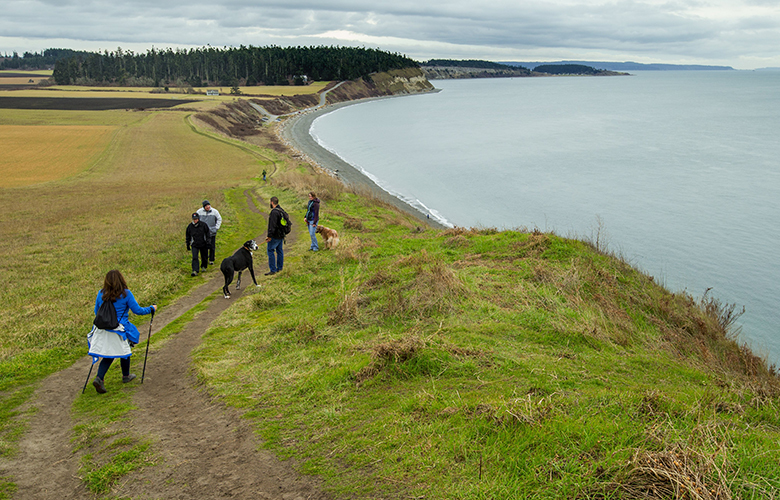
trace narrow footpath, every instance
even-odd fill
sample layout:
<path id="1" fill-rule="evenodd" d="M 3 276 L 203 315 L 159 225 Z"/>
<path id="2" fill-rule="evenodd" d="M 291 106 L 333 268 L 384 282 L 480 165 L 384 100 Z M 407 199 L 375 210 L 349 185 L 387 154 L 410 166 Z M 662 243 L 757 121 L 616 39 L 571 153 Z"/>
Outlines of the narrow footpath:
<path id="1" fill-rule="evenodd" d="M 157 465 L 136 471 L 121 479 L 108 496 L 138 499 L 278 499 L 291 500 L 326 499 L 319 478 L 297 474 L 294 469 L 294 460 L 280 462 L 272 453 L 262 450 L 250 424 L 242 418 L 240 412 L 211 397 L 197 381 L 190 368 L 190 354 L 214 320 L 241 297 L 247 287 L 255 287 L 249 275 L 243 280 L 244 290 L 235 290 L 229 301 L 221 297 L 223 278 L 216 265 L 208 281 L 155 315 L 151 336 L 214 293 L 219 295 L 181 331 L 170 338 L 159 348 L 151 347 L 144 383 L 136 388 L 132 397 L 135 408 L 129 415 L 129 426 L 133 435 L 152 440 L 152 452 L 161 459 Z M 12 477 L 18 488 L 12 498 L 22 500 L 96 499 L 77 476 L 82 453 L 73 451 L 71 410 L 74 400 L 80 395 L 91 359 L 87 355 L 72 366 L 45 379 L 31 401 L 38 410 L 31 419 L 29 427 L 19 444 L 19 453 L 12 459 L 0 459 L 0 477 Z M 140 378 L 146 345 L 142 342 L 135 349 L 131 368 Z M 259 284 L 264 285 L 265 253 L 255 253 L 255 268 Z M 251 210 L 264 218 L 268 215 L 259 210 L 247 191 L 247 201 Z M 95 391 L 89 384 L 86 390 Z"/>

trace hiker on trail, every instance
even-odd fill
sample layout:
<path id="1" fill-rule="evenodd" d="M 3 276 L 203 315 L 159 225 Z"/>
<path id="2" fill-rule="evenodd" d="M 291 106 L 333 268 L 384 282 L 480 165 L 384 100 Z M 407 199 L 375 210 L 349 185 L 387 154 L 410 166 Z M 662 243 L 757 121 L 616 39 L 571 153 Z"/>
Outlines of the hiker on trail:
<path id="1" fill-rule="evenodd" d="M 283 246 L 284 240 L 286 233 L 282 223 L 288 219 L 284 210 L 280 207 L 278 198 L 275 196 L 270 198 L 270 206 L 271 210 L 269 217 L 267 236 L 266 240 L 269 266 L 269 272 L 264 274 L 267 276 L 273 275 L 282 270 L 284 257 Z"/>
<path id="2" fill-rule="evenodd" d="M 135 325 L 129 322 L 129 310 L 138 315 L 153 314 L 157 309 L 156 305 L 145 307 L 140 306 L 129 289 L 123 276 L 119 270 L 111 270 L 105 276 L 103 288 L 98 292 L 94 309 L 96 315 L 104 301 L 111 301 L 114 305 L 119 326 L 114 330 L 98 330 L 93 327 L 93 334 L 96 330 L 111 338 L 106 338 L 107 342 L 103 342 L 93 335 L 89 336 L 90 344 L 90 355 L 102 358 L 99 365 L 97 375 L 93 381 L 93 385 L 98 393 L 106 393 L 104 378 L 114 359 L 119 357 L 122 374 L 122 382 L 127 383 L 135 379 L 136 375 L 130 372 L 130 348 L 140 342 L 140 335 Z M 100 343 L 101 347 L 97 347 L 96 343 Z M 121 345 L 121 350 L 115 347 Z"/>
<path id="3" fill-rule="evenodd" d="M 192 252 L 192 271 L 191 276 L 195 277 L 201 269 L 204 271 L 208 268 L 208 256 L 209 246 L 211 239 L 209 227 L 205 223 L 201 222 L 199 214 L 196 212 L 192 214 L 192 222 L 186 227 L 185 240 L 187 250 Z M 200 268 L 198 257 L 200 255 Z"/>
<path id="4" fill-rule="evenodd" d="M 262 172 L 263 181 L 266 181 L 266 171 L 264 168 Z"/>
<path id="5" fill-rule="evenodd" d="M 318 244 L 316 235 L 316 231 L 319 218 L 319 213 L 320 201 L 312 190 L 309 194 L 309 201 L 307 207 L 307 211 L 304 220 L 307 225 L 311 239 L 311 244 L 310 251 L 318 251 Z"/>
<path id="6" fill-rule="evenodd" d="M 208 253 L 208 257 L 209 265 L 214 265 L 215 259 L 216 235 L 222 224 L 222 219 L 220 214 L 217 209 L 213 208 L 208 200 L 204 200 L 202 203 L 202 208 L 197 210 L 199 216 L 202 223 L 204 223 L 210 228 L 210 239 Z"/>

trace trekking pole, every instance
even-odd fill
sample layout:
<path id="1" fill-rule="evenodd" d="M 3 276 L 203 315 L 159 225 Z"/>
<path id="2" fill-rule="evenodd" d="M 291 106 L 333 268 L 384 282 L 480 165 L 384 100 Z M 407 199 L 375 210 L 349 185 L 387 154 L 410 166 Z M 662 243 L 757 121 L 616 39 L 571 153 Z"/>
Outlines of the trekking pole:
<path id="1" fill-rule="evenodd" d="M 152 326 L 155 311 L 153 308 L 151 315 L 149 332 L 147 342 L 146 352 L 145 356 L 143 369 L 141 383 L 142 384 L 144 380 L 147 361 L 150 341 Z"/>
<path id="2" fill-rule="evenodd" d="M 91 376 L 91 372 L 94 365 L 94 361 L 93 361 L 90 366 L 90 367 L 87 379 L 86 379 L 82 393 L 83 394 L 85 393 L 86 387 L 88 383 Z"/>

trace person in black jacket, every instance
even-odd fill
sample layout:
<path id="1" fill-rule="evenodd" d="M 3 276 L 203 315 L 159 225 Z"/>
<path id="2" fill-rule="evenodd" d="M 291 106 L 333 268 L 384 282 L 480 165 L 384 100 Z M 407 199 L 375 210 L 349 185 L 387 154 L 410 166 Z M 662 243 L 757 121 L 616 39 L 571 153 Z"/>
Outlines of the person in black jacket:
<path id="1" fill-rule="evenodd" d="M 284 257 L 283 249 L 283 245 L 285 234 L 280 222 L 282 218 L 282 209 L 278 204 L 278 198 L 274 196 L 270 200 L 271 211 L 269 215 L 268 229 L 266 241 L 269 266 L 269 272 L 264 274 L 267 276 L 273 275 L 282 270 Z"/>
<path id="2" fill-rule="evenodd" d="M 192 250 L 192 277 L 197 276 L 201 269 L 205 271 L 208 265 L 208 252 L 211 239 L 211 233 L 207 224 L 200 222 L 200 216 L 196 213 L 192 213 L 192 222 L 187 226 L 186 233 L 186 244 L 187 250 Z M 200 269 L 199 266 L 198 255 L 200 255 Z"/>
<path id="3" fill-rule="evenodd" d="M 311 240 L 310 251 L 319 251 L 316 235 L 317 224 L 318 226 L 320 201 L 312 190 L 309 194 L 309 200 L 307 207 L 307 211 L 304 220 L 308 228 Z"/>

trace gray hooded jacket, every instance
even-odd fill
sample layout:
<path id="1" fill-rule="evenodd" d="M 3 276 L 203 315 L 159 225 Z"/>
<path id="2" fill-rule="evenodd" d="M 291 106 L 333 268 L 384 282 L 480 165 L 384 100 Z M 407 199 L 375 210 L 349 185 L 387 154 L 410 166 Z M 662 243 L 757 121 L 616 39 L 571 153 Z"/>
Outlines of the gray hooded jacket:
<path id="1" fill-rule="evenodd" d="M 216 235 L 218 229 L 220 228 L 222 221 L 221 215 L 219 213 L 215 208 L 211 207 L 212 208 L 208 211 L 203 208 L 197 210 L 201 222 L 206 224 L 209 228 L 212 236 Z"/>

